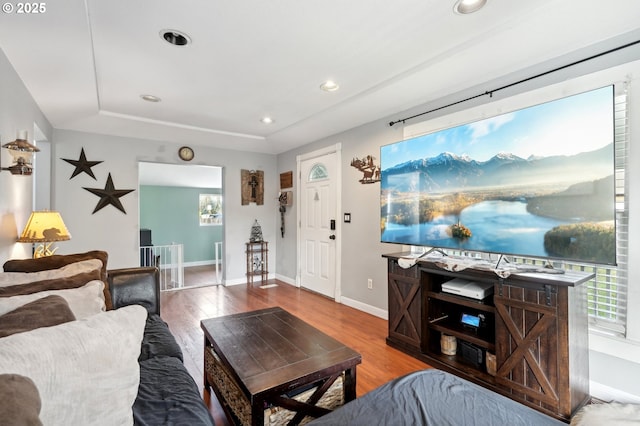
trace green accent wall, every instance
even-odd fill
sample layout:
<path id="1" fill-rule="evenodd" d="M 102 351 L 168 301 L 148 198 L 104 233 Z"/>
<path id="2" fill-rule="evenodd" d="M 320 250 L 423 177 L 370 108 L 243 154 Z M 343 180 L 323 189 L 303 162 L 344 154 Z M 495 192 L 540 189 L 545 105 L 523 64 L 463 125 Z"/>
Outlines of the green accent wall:
<path id="1" fill-rule="evenodd" d="M 152 245 L 168 245 L 174 243 L 181 243 L 184 247 L 184 263 L 214 261 L 214 242 L 223 241 L 223 225 L 199 226 L 199 194 L 222 194 L 222 190 L 218 188 L 199 188 L 160 186 L 145 186 L 139 187 L 140 211 L 140 229 L 152 229 Z"/>

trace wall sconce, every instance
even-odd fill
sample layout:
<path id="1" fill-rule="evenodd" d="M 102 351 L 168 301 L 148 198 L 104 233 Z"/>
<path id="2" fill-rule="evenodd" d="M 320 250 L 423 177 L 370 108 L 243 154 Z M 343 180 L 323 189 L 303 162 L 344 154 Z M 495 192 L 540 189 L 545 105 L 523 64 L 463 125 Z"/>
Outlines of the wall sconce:
<path id="1" fill-rule="evenodd" d="M 3 167 L 1 170 L 6 170 L 10 171 L 12 175 L 31 175 L 33 170 L 32 166 L 34 153 L 40 151 L 37 147 L 29 143 L 27 139 L 27 131 L 19 131 L 16 140 L 7 143 L 1 146 L 7 149 L 13 158 L 13 162 L 11 166 L 6 168 Z"/>
<path id="2" fill-rule="evenodd" d="M 58 248 L 51 249 L 51 244 L 56 241 L 61 241 L 70 240 L 71 236 L 66 227 L 59 212 L 53 211 L 33 211 L 21 235 L 16 241 L 26 243 L 42 243 L 35 249 L 33 257 L 38 258 L 53 255 Z"/>

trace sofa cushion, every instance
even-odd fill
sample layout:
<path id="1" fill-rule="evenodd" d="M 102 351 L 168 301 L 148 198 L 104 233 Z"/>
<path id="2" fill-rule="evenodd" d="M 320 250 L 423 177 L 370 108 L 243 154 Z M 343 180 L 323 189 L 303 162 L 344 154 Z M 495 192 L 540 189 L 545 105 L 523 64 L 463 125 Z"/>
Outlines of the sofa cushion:
<path id="1" fill-rule="evenodd" d="M 159 315 L 155 314 L 149 314 L 145 326 L 145 330 L 141 347 L 139 361 L 142 361 L 159 356 L 164 356 L 173 357 L 183 361 L 183 355 L 180 347 L 177 343 L 174 336 L 170 331 L 167 324 L 163 321 Z"/>
<path id="2" fill-rule="evenodd" d="M 18 374 L 29 377 L 37 386 L 42 402 L 40 418 L 45 425 L 133 425 L 132 406 L 136 398 L 140 378 L 138 358 L 147 312 L 143 307 L 133 305 L 95 315 L 89 318 L 0 338 L 0 373 Z"/>
<path id="3" fill-rule="evenodd" d="M 140 362 L 140 383 L 137 397 L 133 407 L 135 423 L 137 426 L 180 425 L 198 426 L 215 424 L 210 414 L 200 395 L 197 385 L 180 360 L 174 357 L 158 356 L 153 358 Z"/>
<path id="4" fill-rule="evenodd" d="M 105 307 L 103 289 L 104 283 L 99 280 L 95 280 L 88 283 L 81 287 L 73 289 L 53 290 L 44 291 L 32 294 L 7 297 L 0 297 L 0 316 L 28 303 L 50 295 L 59 295 L 65 299 L 74 315 L 78 319 L 85 318 L 104 311 Z"/>
<path id="5" fill-rule="evenodd" d="M 50 295 L 26 304 L 1 316 L 0 317 L 0 338 L 17 333 L 28 331 L 42 327 L 47 327 L 56 325 L 75 320 L 76 319 L 67 302 L 64 298 L 58 295 Z"/>
<path id="6" fill-rule="evenodd" d="M 55 255 L 34 259 L 16 259 L 10 260 L 4 263 L 3 268 L 5 272 L 35 272 L 61 268 L 67 265 L 85 260 L 93 259 L 97 259 L 102 262 L 101 273 L 101 279 L 105 284 L 104 292 L 105 294 L 105 303 L 108 310 L 112 309 L 111 296 L 109 292 L 109 288 L 107 282 L 107 270 L 108 252 L 98 250 L 88 251 L 89 252 L 63 255 Z"/>
<path id="7" fill-rule="evenodd" d="M 41 402 L 38 390 L 33 381 L 27 377 L 14 374 L 0 374 L 0 418 L 4 426 L 42 426 L 39 416 L 41 406 Z"/>

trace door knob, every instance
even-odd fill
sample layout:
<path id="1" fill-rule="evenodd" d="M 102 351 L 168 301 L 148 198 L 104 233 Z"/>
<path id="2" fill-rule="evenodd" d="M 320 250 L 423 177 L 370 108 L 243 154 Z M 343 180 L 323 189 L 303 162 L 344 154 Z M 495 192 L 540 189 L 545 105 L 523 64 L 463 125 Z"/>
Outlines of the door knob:
<path id="1" fill-rule="evenodd" d="M 334 240 L 336 239 L 336 236 L 335 235 L 331 235 L 330 234 L 329 239 Z"/>

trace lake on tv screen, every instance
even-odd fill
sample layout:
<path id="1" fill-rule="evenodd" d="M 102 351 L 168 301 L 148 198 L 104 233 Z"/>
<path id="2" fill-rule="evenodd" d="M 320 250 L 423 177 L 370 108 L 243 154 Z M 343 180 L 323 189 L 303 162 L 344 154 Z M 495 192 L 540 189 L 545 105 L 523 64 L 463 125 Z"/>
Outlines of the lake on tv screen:
<path id="1" fill-rule="evenodd" d="M 534 215 L 526 211 L 526 202 L 518 201 L 502 201 L 496 200 L 481 202 L 468 207 L 461 211 L 460 216 L 448 215 L 443 215 L 430 222 L 406 226 L 389 223 L 382 234 L 382 241 L 400 243 L 410 245 L 425 245 L 443 248 L 457 248 L 467 250 L 514 254 L 524 254 L 536 257 L 545 257 L 549 255 L 544 248 L 544 234 L 557 225 L 569 224 L 574 222 L 558 220 Z M 450 225 L 459 221 L 473 231 L 473 238 L 459 239 L 451 236 L 449 230 Z"/>

